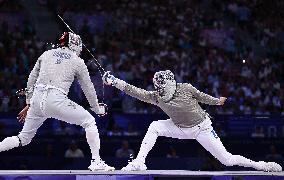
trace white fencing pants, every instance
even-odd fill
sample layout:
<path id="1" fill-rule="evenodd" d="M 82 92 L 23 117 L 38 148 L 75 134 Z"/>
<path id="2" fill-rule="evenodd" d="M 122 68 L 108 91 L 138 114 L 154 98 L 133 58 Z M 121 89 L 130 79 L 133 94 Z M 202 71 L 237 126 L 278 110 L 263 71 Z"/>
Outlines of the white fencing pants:
<path id="1" fill-rule="evenodd" d="M 20 132 L 18 136 L 9 137 L 0 142 L 0 151 L 3 151 L 11 149 L 15 147 L 22 146 L 29 144 L 39 128 L 47 118 L 53 118 L 61 120 L 71 124 L 79 125 L 85 128 L 87 141 L 90 147 L 92 155 L 92 159 L 96 159 L 99 158 L 100 141 L 99 136 L 98 130 L 96 124 L 95 119 L 89 112 L 79 105 L 72 101 L 68 99 L 66 95 L 61 91 L 57 89 L 48 89 L 41 87 L 36 87 L 33 96 L 31 100 L 31 104 L 26 117 L 22 131 Z"/>
<path id="2" fill-rule="evenodd" d="M 211 120 L 208 116 L 205 121 L 191 128 L 181 128 L 175 125 L 171 119 L 165 120 L 161 120 L 152 122 L 148 129 L 148 130 L 143 140 L 138 154 L 136 159 L 141 162 L 145 163 L 145 159 L 147 155 L 154 145 L 158 136 L 162 136 L 180 139 L 195 139 L 208 151 L 217 159 L 223 164 L 227 166 L 239 165 L 240 166 L 257 168 L 259 166 L 258 163 L 239 155 L 233 155 L 227 151 L 217 135 L 213 129 Z"/>

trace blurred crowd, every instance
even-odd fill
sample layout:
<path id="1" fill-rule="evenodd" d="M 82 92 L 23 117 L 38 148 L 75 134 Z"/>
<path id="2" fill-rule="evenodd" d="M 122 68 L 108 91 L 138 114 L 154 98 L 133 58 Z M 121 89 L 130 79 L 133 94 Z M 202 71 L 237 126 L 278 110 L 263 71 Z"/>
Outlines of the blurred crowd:
<path id="1" fill-rule="evenodd" d="M 107 69 L 112 71 L 116 76 L 130 83 L 142 88 L 153 90 L 152 81 L 153 74 L 157 71 L 168 69 L 172 70 L 175 74 L 178 82 L 190 82 L 200 90 L 216 97 L 221 96 L 230 97 L 226 107 L 209 108 L 208 111 L 219 114 L 251 114 L 264 115 L 284 113 L 282 106 L 284 96 L 281 87 L 283 83 L 283 62 L 284 38 L 282 12 L 278 7 L 283 7 L 283 0 L 272 3 L 261 1 L 193 1 L 176 1 L 172 0 L 162 1 L 133 1 L 123 0 L 110 3 L 104 1 L 92 2 L 69 3 L 65 1 L 59 1 L 57 5 L 53 5 L 53 11 L 62 13 L 80 33 L 88 47 L 95 47 L 95 53 Z M 135 113 L 152 113 L 160 110 L 117 92 L 113 97 L 120 96 L 116 105 L 122 108 L 124 112 Z"/>
<path id="2" fill-rule="evenodd" d="M 25 105 L 25 99 L 23 98 L 18 99 L 15 95 L 15 92 L 20 89 L 26 87 L 27 78 L 36 61 L 39 56 L 43 51 L 43 44 L 35 35 L 35 31 L 33 25 L 30 23 L 21 6 L 17 1 L 11 0 L 13 1 L 1 1 L 0 16 L 0 61 L 0 112 L 17 111 Z"/>
<path id="3" fill-rule="evenodd" d="M 202 91 L 216 97 L 225 96 L 229 98 L 225 107 L 205 107 L 211 114 L 249 114 L 264 115 L 284 113 L 283 108 L 284 97 L 282 89 L 283 85 L 283 56 L 284 48 L 283 15 L 284 1 L 273 2 L 256 0 L 251 1 L 239 0 L 235 1 L 185 0 L 169 0 L 147 1 L 121 0 L 110 1 L 99 0 L 95 2 L 84 0 L 80 1 L 62 0 L 58 1 L 52 0 L 38 1 L 43 5 L 48 5 L 49 9 L 55 13 L 62 14 L 81 36 L 84 42 L 95 54 L 106 69 L 111 71 L 114 75 L 136 86 L 149 90 L 153 90 L 152 79 L 153 75 L 156 71 L 168 69 L 173 71 L 178 82 L 189 82 Z M 36 38 L 33 27 L 26 20 L 12 33 L 8 31 L 5 22 L 2 23 L 0 38 L 0 111 L 12 111 L 21 106 L 24 102 L 11 95 L 19 88 L 25 87 L 27 76 L 37 58 L 44 50 L 42 42 Z M 108 89 L 107 94 L 110 106 L 114 109 L 121 110 L 126 113 L 156 113 L 161 111 L 155 107 L 138 101 L 118 91 Z M 85 60 L 90 58 L 84 51 L 82 56 Z M 95 69 L 92 73 L 97 79 L 99 75 Z M 86 101 L 81 95 L 82 101 Z"/>

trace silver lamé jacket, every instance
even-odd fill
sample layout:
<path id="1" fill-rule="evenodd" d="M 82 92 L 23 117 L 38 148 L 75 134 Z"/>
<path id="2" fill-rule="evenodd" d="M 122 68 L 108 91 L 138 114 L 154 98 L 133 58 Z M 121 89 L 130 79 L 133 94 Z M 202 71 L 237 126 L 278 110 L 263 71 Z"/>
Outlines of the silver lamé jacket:
<path id="1" fill-rule="evenodd" d="M 98 101 L 95 89 L 93 84 L 91 81 L 87 67 L 82 59 L 75 54 L 74 52 L 67 48 L 58 48 L 56 49 L 48 50 L 41 55 L 38 59 L 33 69 L 30 74 L 28 79 L 27 86 L 26 103 L 29 104 L 34 91 L 34 87 L 39 84 L 44 85 L 50 85 L 62 89 L 67 96 L 70 87 L 75 78 L 77 78 L 86 97 L 91 107 L 98 108 Z"/>
<path id="2" fill-rule="evenodd" d="M 165 103 L 156 91 L 148 91 L 141 89 L 129 84 L 122 87 L 116 87 L 123 91 L 127 94 L 140 100 L 149 103 L 156 105 L 162 109 L 171 119 L 177 126 L 182 127 L 192 127 L 200 123 L 205 120 L 205 119 L 208 114 L 202 109 L 198 103 L 203 103 L 211 105 L 218 105 L 219 99 L 206 94 L 198 90 L 189 83 L 177 83 L 177 87 L 172 99 Z"/>

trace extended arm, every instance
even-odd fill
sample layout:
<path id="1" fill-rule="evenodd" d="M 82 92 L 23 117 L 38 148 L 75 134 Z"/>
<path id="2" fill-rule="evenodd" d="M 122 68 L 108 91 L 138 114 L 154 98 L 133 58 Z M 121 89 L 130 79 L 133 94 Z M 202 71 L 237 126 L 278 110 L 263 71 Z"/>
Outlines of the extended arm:
<path id="1" fill-rule="evenodd" d="M 188 84 L 188 86 L 194 97 L 195 99 L 196 97 L 197 101 L 205 104 L 214 105 L 223 105 L 226 99 L 226 98 L 224 99 L 223 97 L 219 98 L 216 98 L 204 93 L 200 91 L 190 84 Z"/>
<path id="2" fill-rule="evenodd" d="M 112 85 L 129 95 L 133 97 L 142 101 L 156 105 L 157 103 L 157 98 L 156 94 L 152 91 L 147 91 L 143 89 L 135 87 L 135 86 L 129 84 L 124 81 L 114 77 L 114 76 L 109 74 L 109 72 L 106 72 L 103 77 L 103 80 L 105 84 Z"/>

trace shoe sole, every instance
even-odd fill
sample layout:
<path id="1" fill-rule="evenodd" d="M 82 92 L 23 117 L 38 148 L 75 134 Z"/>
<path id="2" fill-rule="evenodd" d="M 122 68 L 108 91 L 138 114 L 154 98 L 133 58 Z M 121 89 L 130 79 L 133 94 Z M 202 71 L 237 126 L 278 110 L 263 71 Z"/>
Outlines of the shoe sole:
<path id="1" fill-rule="evenodd" d="M 111 169 L 92 169 L 89 168 L 87 169 L 93 172 L 94 171 L 115 171 L 115 168 Z"/>
<path id="2" fill-rule="evenodd" d="M 121 169 L 121 171 L 144 171 L 148 169 L 144 169 L 140 170 L 142 169 L 137 170 L 135 169 L 136 170 L 131 170 Z"/>

